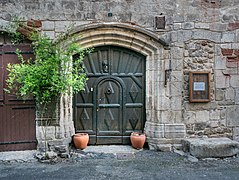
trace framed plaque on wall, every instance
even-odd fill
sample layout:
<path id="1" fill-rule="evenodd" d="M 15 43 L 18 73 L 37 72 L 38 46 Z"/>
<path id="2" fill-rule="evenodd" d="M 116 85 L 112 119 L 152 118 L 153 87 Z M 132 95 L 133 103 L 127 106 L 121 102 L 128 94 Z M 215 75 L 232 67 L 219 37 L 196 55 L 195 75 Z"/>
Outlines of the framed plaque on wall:
<path id="1" fill-rule="evenodd" d="M 209 102 L 210 100 L 210 79 L 211 73 L 208 71 L 193 71 L 189 73 L 189 101 L 192 102 Z"/>

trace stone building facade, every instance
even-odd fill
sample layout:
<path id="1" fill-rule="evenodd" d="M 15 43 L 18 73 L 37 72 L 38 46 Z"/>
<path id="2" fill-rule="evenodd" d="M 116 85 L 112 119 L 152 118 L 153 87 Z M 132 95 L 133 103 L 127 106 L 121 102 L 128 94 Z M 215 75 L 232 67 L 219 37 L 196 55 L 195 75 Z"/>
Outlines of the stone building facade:
<path id="1" fill-rule="evenodd" d="M 63 0 L 56 1 L 50 0 L 1 0 L 0 5 L 0 24 L 4 26 L 14 15 L 30 19 L 38 19 L 42 21 L 42 32 L 54 39 L 60 33 L 65 31 L 68 25 L 75 23 L 76 27 L 72 33 L 79 37 L 75 40 L 85 47 L 96 47 L 106 45 L 123 47 L 139 53 L 146 57 L 146 83 L 145 104 L 146 120 L 144 129 L 150 149 L 171 150 L 172 145 L 178 146 L 182 138 L 189 137 L 228 137 L 239 141 L 239 41 L 239 0 L 113 0 L 104 1 L 98 0 L 85 1 Z M 55 143 L 60 142 L 69 143 L 75 131 L 73 120 L 72 97 L 62 96 L 59 105 L 59 126 L 48 126 L 48 139 Z M 189 102 L 189 72 L 206 71 L 211 73 L 210 80 L 210 102 Z M 37 138 L 41 139 L 41 128 L 37 127 Z"/>

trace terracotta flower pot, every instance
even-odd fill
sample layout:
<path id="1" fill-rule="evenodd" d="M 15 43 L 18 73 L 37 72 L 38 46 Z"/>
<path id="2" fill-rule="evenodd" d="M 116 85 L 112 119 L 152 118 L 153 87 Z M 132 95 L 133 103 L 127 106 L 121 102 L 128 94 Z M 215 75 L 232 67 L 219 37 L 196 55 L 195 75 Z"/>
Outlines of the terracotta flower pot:
<path id="1" fill-rule="evenodd" d="M 86 133 L 78 133 L 73 136 L 73 140 L 74 144 L 77 149 L 81 149 L 81 150 L 86 148 L 89 141 L 89 135 Z"/>
<path id="2" fill-rule="evenodd" d="M 130 138 L 131 142 L 133 147 L 137 149 L 142 149 L 144 145 L 146 139 L 146 135 L 144 133 L 136 132 L 132 132 Z"/>

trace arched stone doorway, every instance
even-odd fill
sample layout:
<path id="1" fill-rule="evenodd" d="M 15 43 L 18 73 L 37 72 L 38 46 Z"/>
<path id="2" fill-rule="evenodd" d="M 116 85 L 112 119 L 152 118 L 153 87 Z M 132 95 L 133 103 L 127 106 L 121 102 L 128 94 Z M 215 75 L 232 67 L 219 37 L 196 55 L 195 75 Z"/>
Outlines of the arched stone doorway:
<path id="1" fill-rule="evenodd" d="M 94 48 L 94 52 L 85 57 L 84 64 L 88 79 L 85 91 L 79 93 L 75 96 L 73 105 L 74 107 L 74 119 L 76 132 L 87 132 L 90 136 L 90 144 L 128 144 L 131 131 L 137 131 L 141 132 L 144 130 L 145 118 L 145 56 L 142 55 L 136 52 L 125 48 L 114 46 L 102 46 Z"/>
<path id="2" fill-rule="evenodd" d="M 129 23 L 102 22 L 101 22 L 77 26 L 71 35 L 76 37 L 72 40 L 78 43 L 84 48 L 113 47 L 118 47 L 126 49 L 139 54 L 145 57 L 145 121 L 143 129 L 146 133 L 149 146 L 154 149 L 158 149 L 158 144 L 178 144 L 183 137 L 185 137 L 185 125 L 181 121 L 181 116 L 182 112 L 181 105 L 182 100 L 180 93 L 173 94 L 172 91 L 174 86 L 173 84 L 166 74 L 171 68 L 171 60 L 169 47 L 166 42 L 163 41 L 158 34 L 154 32 Z M 57 131 L 59 130 L 61 135 L 67 138 L 74 134 L 77 130 L 78 127 L 74 127 L 73 114 L 73 100 L 71 96 L 62 96 L 60 103 L 60 127 Z M 124 91 L 121 83 L 116 78 L 111 82 L 116 86 L 117 86 L 120 93 Z M 95 88 L 101 88 L 100 85 L 107 86 L 98 82 L 98 84 Z M 72 41 L 69 40 L 63 44 L 65 46 Z M 85 112 L 80 112 L 83 116 Z M 105 69 L 107 71 L 106 66 Z"/>

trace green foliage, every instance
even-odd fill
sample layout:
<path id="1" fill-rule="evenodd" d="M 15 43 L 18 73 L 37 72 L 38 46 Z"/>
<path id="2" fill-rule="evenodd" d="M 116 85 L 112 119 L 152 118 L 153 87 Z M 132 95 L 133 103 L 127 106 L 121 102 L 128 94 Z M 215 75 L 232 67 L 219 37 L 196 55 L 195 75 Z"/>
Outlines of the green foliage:
<path id="1" fill-rule="evenodd" d="M 45 35 L 41 35 L 38 33 L 33 33 L 31 37 L 35 58 L 34 60 L 30 59 L 24 59 L 20 51 L 17 51 L 18 57 L 21 62 L 20 64 L 9 64 L 8 66 L 9 76 L 7 80 L 8 90 L 16 93 L 24 98 L 28 98 L 29 96 L 33 96 L 39 104 L 44 104 L 52 101 L 53 98 L 58 97 L 62 93 L 66 93 L 70 94 L 71 92 L 76 93 L 83 89 L 87 79 L 82 65 L 82 61 L 86 53 L 90 53 L 89 49 L 84 50 L 80 48 L 79 44 L 72 42 L 65 48 L 59 45 L 59 43 L 65 40 L 69 35 L 70 29 L 65 34 L 61 35 L 58 39 L 54 41 Z M 72 55 L 78 54 L 76 59 L 72 60 Z"/>
<path id="2" fill-rule="evenodd" d="M 15 16 L 14 15 L 11 19 L 11 22 L 9 23 L 4 27 L 2 27 L 4 31 L 6 31 L 8 34 L 10 38 L 11 36 L 11 42 L 14 44 L 18 44 L 22 42 L 26 39 L 21 33 L 17 31 L 18 27 L 22 25 L 24 20 L 25 19 Z"/>

